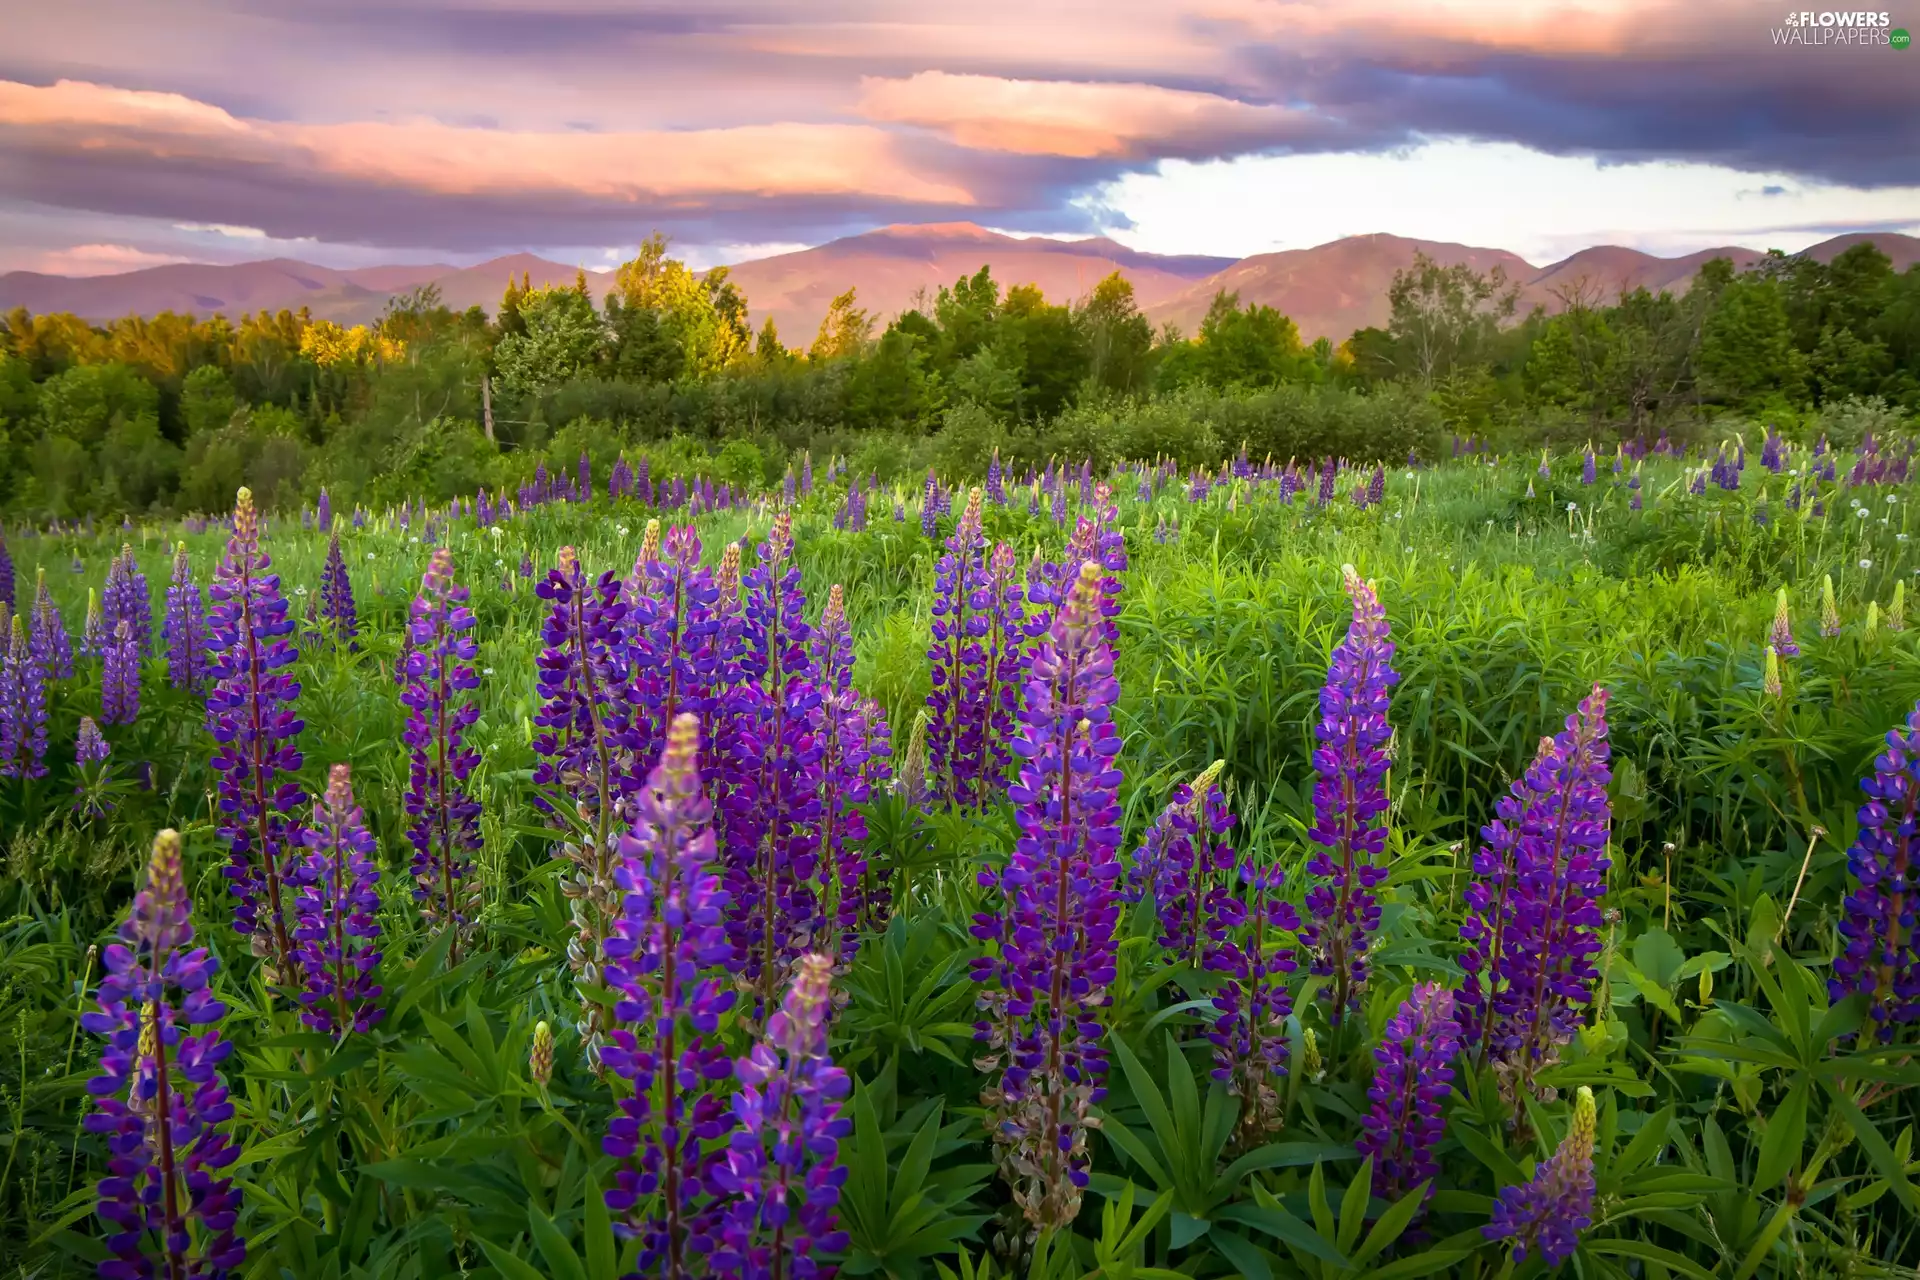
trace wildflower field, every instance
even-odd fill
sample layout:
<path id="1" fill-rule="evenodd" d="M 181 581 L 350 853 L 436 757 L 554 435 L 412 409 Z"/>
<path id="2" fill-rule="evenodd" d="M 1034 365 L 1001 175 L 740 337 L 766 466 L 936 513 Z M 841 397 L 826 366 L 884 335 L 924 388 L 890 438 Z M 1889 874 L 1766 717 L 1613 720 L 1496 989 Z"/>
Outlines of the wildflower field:
<path id="1" fill-rule="evenodd" d="M 550 477 L 439 509 L 256 511 L 248 493 L 219 521 L 9 531 L 0 589 L 9 640 L 0 679 L 0 1249 L 6 1275 L 385 1277 L 938 1277 L 1898 1276 L 1920 1264 L 1917 1113 L 1920 670 L 1905 597 L 1920 577 L 1905 446 L 1768 439 L 1686 456 L 1664 447 L 1364 466 L 1237 461 L 1215 473 L 1068 467 L 888 489 L 826 461 L 764 494 L 636 468 Z"/>

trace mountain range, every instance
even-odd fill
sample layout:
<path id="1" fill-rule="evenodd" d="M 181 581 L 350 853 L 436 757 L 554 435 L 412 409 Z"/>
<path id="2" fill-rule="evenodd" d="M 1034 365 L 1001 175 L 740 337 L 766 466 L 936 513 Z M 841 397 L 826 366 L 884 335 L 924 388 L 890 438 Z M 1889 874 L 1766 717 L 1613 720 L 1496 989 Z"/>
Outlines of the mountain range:
<path id="1" fill-rule="evenodd" d="M 771 315 L 787 345 L 806 345 L 834 297 L 852 286 L 862 307 L 884 320 L 931 296 L 939 287 L 988 264 L 1002 287 L 1031 282 L 1056 301 L 1081 297 L 1112 270 L 1126 274 L 1147 317 L 1193 333 L 1219 289 L 1235 290 L 1243 304 L 1263 303 L 1292 316 L 1306 341 L 1325 336 L 1338 342 L 1360 327 L 1386 323 L 1390 281 L 1421 252 L 1443 264 L 1465 263 L 1482 272 L 1498 267 L 1519 287 L 1522 313 L 1537 304 L 1551 309 L 1576 289 L 1607 299 L 1634 288 L 1683 290 L 1706 260 L 1726 256 L 1742 269 L 1764 256 L 1755 250 L 1730 246 L 1667 259 L 1622 246 L 1595 246 L 1542 268 L 1508 251 L 1378 234 L 1352 236 L 1318 246 L 1242 258 L 1160 255 L 1131 250 L 1107 238 L 1064 240 L 1004 235 L 967 223 L 889 226 L 812 248 L 735 264 L 731 277 L 748 297 L 755 324 Z M 526 276 L 534 285 L 571 284 L 579 269 L 523 252 L 465 268 L 444 264 L 392 265 L 339 270 L 287 259 L 221 265 L 182 263 L 102 276 L 70 277 L 28 272 L 0 274 L 0 312 L 22 306 L 35 313 L 67 311 L 100 323 L 126 314 L 245 312 L 306 307 L 313 316 L 351 325 L 376 319 L 390 297 L 425 284 L 436 285 L 448 306 L 495 308 L 508 279 Z M 1861 241 L 1873 241 L 1900 271 L 1920 261 L 1920 238 L 1892 233 L 1852 233 L 1833 237 L 1804 251 L 1823 262 Z M 611 283 L 612 273 L 588 271 L 589 288 L 600 297 Z"/>

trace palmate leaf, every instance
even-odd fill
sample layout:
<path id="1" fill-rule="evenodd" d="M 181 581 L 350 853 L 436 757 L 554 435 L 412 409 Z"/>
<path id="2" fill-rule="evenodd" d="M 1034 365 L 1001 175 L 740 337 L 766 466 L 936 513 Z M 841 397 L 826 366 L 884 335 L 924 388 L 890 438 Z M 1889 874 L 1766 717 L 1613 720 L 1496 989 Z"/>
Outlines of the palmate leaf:
<path id="1" fill-rule="evenodd" d="M 881 1272 L 890 1276 L 918 1276 L 924 1259 L 958 1250 L 958 1242 L 969 1237 L 988 1217 L 964 1212 L 966 1202 L 987 1171 L 984 1166 L 945 1170 L 937 1176 L 932 1168 L 942 1134 L 942 1107 L 935 1103 L 907 1139 L 897 1163 L 890 1156 L 891 1145 L 876 1112 L 871 1088 L 864 1086 L 853 1096 L 853 1141 L 842 1148 L 849 1169 L 839 1205 L 841 1224 L 849 1236 L 848 1258 L 843 1270 L 853 1275 Z"/>

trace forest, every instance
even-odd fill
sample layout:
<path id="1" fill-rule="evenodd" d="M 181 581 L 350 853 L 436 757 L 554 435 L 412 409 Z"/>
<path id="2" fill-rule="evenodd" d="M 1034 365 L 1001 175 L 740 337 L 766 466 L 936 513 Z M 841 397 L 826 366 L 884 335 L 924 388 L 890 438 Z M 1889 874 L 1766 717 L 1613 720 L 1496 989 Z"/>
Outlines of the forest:
<path id="1" fill-rule="evenodd" d="M 1194 334 L 1152 327 L 1117 272 L 1082 298 L 1058 300 L 980 269 L 883 323 L 843 293 L 804 349 L 749 319 L 749 303 L 722 268 L 692 272 L 656 234 L 618 272 L 602 308 L 585 287 L 529 288 L 509 280 L 494 315 L 444 308 L 430 286 L 393 300 L 377 324 L 347 328 L 298 314 L 127 317 L 105 325 L 15 311 L 0 321 L 0 513 L 15 523 L 225 510 L 241 484 L 268 510 L 312 502 L 323 488 L 349 504 L 441 499 L 524 482 L 538 465 L 567 466 L 583 453 L 604 472 L 621 455 L 743 487 L 774 482 L 803 452 L 852 458 L 858 472 L 890 481 L 935 467 L 948 476 L 982 476 L 996 449 L 1012 465 L 1166 457 L 1183 466 L 1214 465 L 1245 447 L 1254 457 L 1432 458 L 1451 436 L 1473 437 L 1497 451 L 1637 438 L 1708 439 L 1716 419 L 1739 418 L 1847 445 L 1906 421 L 1920 403 L 1920 277 L 1864 243 L 1825 263 L 1775 253 L 1741 274 L 1726 260 L 1709 261 L 1685 293 L 1610 295 L 1584 280 L 1522 316 L 1509 281 L 1421 259 L 1394 279 L 1387 326 L 1305 344 L 1289 317 L 1222 292 Z"/>

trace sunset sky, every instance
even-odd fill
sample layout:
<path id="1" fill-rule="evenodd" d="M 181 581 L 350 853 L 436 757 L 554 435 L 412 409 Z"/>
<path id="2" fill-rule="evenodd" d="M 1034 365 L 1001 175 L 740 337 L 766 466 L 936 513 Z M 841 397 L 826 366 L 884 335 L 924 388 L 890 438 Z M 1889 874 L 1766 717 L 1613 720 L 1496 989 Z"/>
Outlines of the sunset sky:
<path id="1" fill-rule="evenodd" d="M 296 257 L 331 265 L 480 259 L 522 249 L 589 266 L 612 265 L 655 227 L 697 264 L 739 260 L 895 222 L 967 220 L 1020 233 L 1109 235 L 1140 250 L 1243 255 L 1376 231 L 1509 248 L 1539 263 L 1609 241 L 1669 254 L 1725 243 L 1796 249 L 1845 229 L 1920 231 L 1920 49 L 1778 46 L 1784 7 L 1748 2 L 1433 0 L 1401 4 L 1314 0 L 983 0 L 941 5 L 853 0 L 562 0 L 330 0 L 302 5 L 203 0 L 0 1 L 0 268 L 92 274 L 170 261 Z M 1920 30 L 1920 0 L 1891 21 Z"/>

